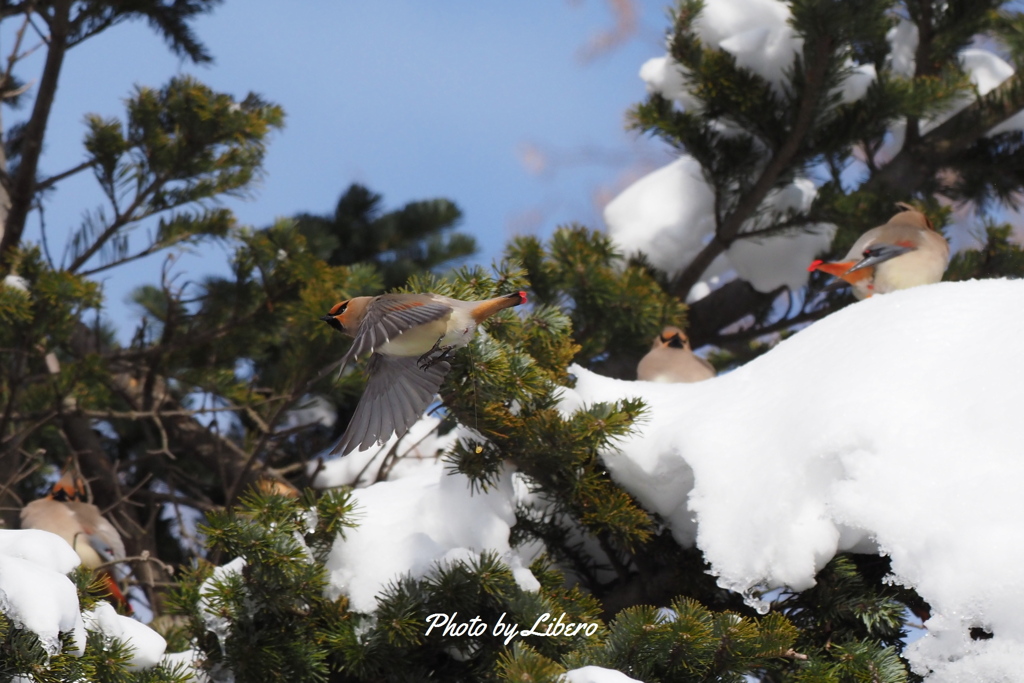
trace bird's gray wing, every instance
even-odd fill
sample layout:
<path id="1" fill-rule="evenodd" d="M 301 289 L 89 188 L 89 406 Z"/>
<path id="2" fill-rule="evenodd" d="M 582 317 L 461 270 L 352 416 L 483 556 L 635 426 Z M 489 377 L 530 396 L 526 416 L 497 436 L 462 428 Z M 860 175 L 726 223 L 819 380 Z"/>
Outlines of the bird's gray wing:
<path id="1" fill-rule="evenodd" d="M 123 542 L 118 532 L 109 521 L 102 517 L 98 508 L 94 505 L 78 501 L 70 501 L 65 503 L 74 513 L 75 518 L 81 526 L 88 544 L 107 562 L 125 557 L 125 550 Z"/>
<path id="2" fill-rule="evenodd" d="M 396 433 L 401 437 L 417 420 L 433 400 L 451 366 L 447 361 L 438 361 L 426 369 L 421 369 L 415 357 L 386 356 L 374 353 L 368 367 L 369 381 L 344 434 L 332 453 L 344 455 L 356 450 L 362 450 L 384 442 Z"/>
<path id="3" fill-rule="evenodd" d="M 384 295 L 379 297 L 367 307 L 366 313 L 350 348 L 343 358 L 341 367 L 344 368 L 350 360 L 368 352 L 372 352 L 385 343 L 411 328 L 443 318 L 451 313 L 452 308 L 445 304 L 434 301 L 424 296 L 412 298 L 400 295 Z"/>
<path id="4" fill-rule="evenodd" d="M 847 274 L 860 270 L 864 268 L 876 266 L 881 263 L 916 249 L 914 245 L 886 244 L 875 244 L 865 249 L 862 254 L 863 258 L 847 271 Z"/>

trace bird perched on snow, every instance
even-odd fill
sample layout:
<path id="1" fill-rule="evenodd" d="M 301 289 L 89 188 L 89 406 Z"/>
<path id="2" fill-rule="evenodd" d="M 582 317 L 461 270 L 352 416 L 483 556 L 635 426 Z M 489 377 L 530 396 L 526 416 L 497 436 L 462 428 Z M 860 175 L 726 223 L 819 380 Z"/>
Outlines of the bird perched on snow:
<path id="1" fill-rule="evenodd" d="M 21 511 L 20 516 L 22 528 L 48 531 L 61 537 L 76 551 L 85 567 L 95 570 L 107 563 L 124 559 L 126 550 L 118 532 L 110 522 L 103 517 L 96 506 L 85 501 L 85 488 L 80 478 L 69 470 L 56 482 L 47 497 L 28 503 Z M 129 603 L 118 586 L 109 568 L 100 569 L 106 587 L 115 601 L 127 607 Z"/>
<path id="2" fill-rule="evenodd" d="M 860 299 L 897 290 L 940 281 L 949 262 L 949 247 L 944 237 L 937 232 L 924 214 L 905 204 L 898 204 L 904 210 L 894 216 L 885 224 L 866 231 L 853 245 L 842 262 L 813 261 L 808 268 L 809 271 L 819 270 L 837 277 L 851 285 L 855 296 Z"/>
<path id="3" fill-rule="evenodd" d="M 433 399 L 450 368 L 448 360 L 454 350 L 468 344 L 479 324 L 497 312 L 526 302 L 526 293 L 521 291 L 484 301 L 463 301 L 435 294 L 388 294 L 372 297 L 358 297 L 335 304 L 321 320 L 354 339 L 351 347 L 342 360 L 342 368 L 353 358 L 370 351 L 371 357 L 367 370 L 370 379 L 345 433 L 332 453 L 346 454 L 382 443 L 395 434 L 402 436 L 420 416 Z"/>
<path id="4" fill-rule="evenodd" d="M 671 383 L 688 383 L 701 381 L 715 377 L 716 371 L 708 361 L 694 354 L 685 333 L 677 327 L 667 325 L 654 340 L 651 350 L 640 360 L 637 369 L 638 380 Z"/>

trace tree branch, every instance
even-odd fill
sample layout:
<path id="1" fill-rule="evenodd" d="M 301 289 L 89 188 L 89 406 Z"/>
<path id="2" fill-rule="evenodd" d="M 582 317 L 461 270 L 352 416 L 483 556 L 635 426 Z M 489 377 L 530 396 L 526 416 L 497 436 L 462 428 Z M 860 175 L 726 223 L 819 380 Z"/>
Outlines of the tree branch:
<path id="1" fill-rule="evenodd" d="M 778 291 L 766 293 L 757 291 L 748 281 L 737 279 L 727 283 L 689 306 L 687 313 L 687 334 L 694 349 L 710 343 L 712 339 L 719 339 L 719 331 L 755 311 L 761 311 L 767 308 L 778 295 Z"/>
<path id="2" fill-rule="evenodd" d="M 670 286 L 670 292 L 683 299 L 711 264 L 738 236 L 744 222 L 752 216 L 781 177 L 799 156 L 814 122 L 815 114 L 824 89 L 824 81 L 832 40 L 828 38 L 821 38 L 815 46 L 815 54 L 806 73 L 807 78 L 801 95 L 799 107 L 790 133 L 783 144 L 774 154 L 752 188 L 743 194 L 730 213 L 718 224 L 714 237 L 673 281 Z"/>
<path id="3" fill-rule="evenodd" d="M 989 130 L 1016 114 L 1024 108 L 1024 79 L 1018 74 L 1014 74 L 999 86 L 969 105 L 939 126 L 920 137 L 913 144 L 908 140 L 892 160 L 865 182 L 861 189 L 870 192 L 883 192 L 887 190 L 893 198 L 902 199 L 921 190 L 955 155 L 966 149 Z"/>
<path id="4" fill-rule="evenodd" d="M 139 192 L 124 213 L 118 213 L 110 224 L 95 240 L 88 248 L 77 256 L 67 268 L 68 272 L 74 273 L 92 257 L 100 248 L 123 228 L 129 224 L 147 218 L 150 214 L 145 212 L 139 216 L 134 215 L 135 211 L 143 204 L 145 197 L 157 189 L 165 181 L 160 177 L 155 177 L 149 185 Z M 102 267 L 89 271 L 98 272 Z"/>
<path id="5" fill-rule="evenodd" d="M 184 235 L 177 239 L 161 243 L 155 242 L 145 249 L 132 255 L 127 256 L 79 273 L 82 277 L 88 277 L 98 273 L 120 265 L 144 258 L 181 243 L 188 239 L 189 235 Z"/>
<path id="6" fill-rule="evenodd" d="M 44 180 L 37 182 L 35 186 L 37 192 L 48 189 L 57 183 L 82 171 L 92 167 L 95 163 L 92 161 L 86 161 L 68 170 L 50 177 Z"/>
<path id="7" fill-rule="evenodd" d="M 3 235 L 0 239 L 0 274 L 8 270 L 8 254 L 20 244 L 26 221 L 35 196 L 35 182 L 39 159 L 43 149 L 43 142 L 66 50 L 72 0 L 56 0 L 53 4 L 53 15 L 50 19 L 50 37 L 49 46 L 32 113 L 24 129 L 24 140 L 16 176 L 12 179 L 10 197 L 11 206 L 6 218 Z"/>

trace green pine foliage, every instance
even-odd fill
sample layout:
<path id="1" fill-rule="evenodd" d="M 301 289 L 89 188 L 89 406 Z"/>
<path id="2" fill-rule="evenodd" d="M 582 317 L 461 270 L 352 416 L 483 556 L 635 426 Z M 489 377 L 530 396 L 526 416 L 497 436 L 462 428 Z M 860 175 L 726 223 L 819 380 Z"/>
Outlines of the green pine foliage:
<path id="1" fill-rule="evenodd" d="M 346 493 L 324 495 L 318 502 L 307 496 L 300 505 L 283 496 L 253 494 L 242 497 L 238 507 L 209 516 L 208 526 L 201 527 L 218 557 L 242 557 L 247 564 L 238 572 L 211 578 L 212 567 L 205 563 L 186 577 L 172 604 L 189 616 L 192 634 L 203 634 L 195 644 L 207 655 L 206 666 L 211 672 L 230 671 L 241 681 L 326 681 L 330 651 L 345 639 L 351 618 L 345 614 L 344 603 L 324 598 L 326 579 L 323 563 L 330 550 L 331 539 L 341 531 L 352 508 Z M 208 620 L 215 619 L 223 626 L 210 630 Z"/>
<path id="2" fill-rule="evenodd" d="M 240 557 L 247 561 L 242 571 L 212 579 L 209 564 L 188 575 L 172 604 L 188 616 L 192 632 L 202 634 L 196 643 L 203 651 L 209 671 L 232 671 L 239 680 L 253 681 L 493 680 L 492 668 L 512 638 L 496 625 L 508 625 L 516 636 L 535 622 L 538 613 L 567 614 L 573 622 L 597 621 L 598 603 L 581 591 L 565 588 L 559 572 L 536 565 L 544 586 L 538 594 L 519 589 L 508 567 L 486 552 L 477 561 L 443 566 L 422 579 L 403 578 L 382 591 L 374 615 L 352 612 L 343 596 L 335 601 L 324 596 L 328 576 L 323 564 L 332 550 L 333 537 L 359 521 L 360 510 L 353 508 L 346 493 L 326 493 L 317 500 L 309 493 L 300 501 L 280 496 L 246 495 L 237 509 L 213 516 L 205 530 L 213 547 L 225 558 Z M 583 635 L 535 639 L 538 648 L 548 656 L 557 656 L 582 643 Z M 462 630 L 429 627 L 431 615 L 454 614 L 480 617 L 479 621 Z M 210 630 L 211 618 L 222 624 Z"/>
<path id="3" fill-rule="evenodd" d="M 1011 242 L 1011 227 L 1007 225 L 993 225 L 986 228 L 984 242 L 979 249 L 965 251 L 954 255 L 946 272 L 946 280 L 956 281 L 977 278 L 1020 277 L 1024 269 L 1024 252 L 1019 245 Z"/>
<path id="4" fill-rule="evenodd" d="M 462 218 L 462 211 L 451 200 L 441 199 L 411 202 L 399 209 L 385 212 L 381 208 L 382 196 L 361 185 L 353 183 L 339 198 L 334 214 L 321 216 L 305 213 L 296 216 L 295 220 L 311 251 L 316 257 L 332 265 L 350 265 L 360 263 L 373 263 L 381 273 L 384 289 L 390 290 L 404 285 L 412 274 L 437 268 L 470 257 L 476 250 L 475 240 L 470 235 L 452 231 Z"/>
<path id="5" fill-rule="evenodd" d="M 818 573 L 816 586 L 803 592 L 784 594 L 776 606 L 800 630 L 796 648 L 801 652 L 812 656 L 805 666 L 795 667 L 788 671 L 786 680 L 811 681 L 877 680 L 898 682 L 907 681 L 909 675 L 899 656 L 903 649 L 903 639 L 907 635 L 908 609 L 924 614 L 928 606 L 912 591 L 884 582 L 889 570 L 888 558 L 858 555 L 838 555 Z"/>
<path id="6" fill-rule="evenodd" d="M 780 615 L 771 615 L 757 620 L 727 611 L 715 613 L 691 598 L 677 598 L 662 611 L 650 606 L 631 607 L 621 611 L 601 638 L 588 641 L 585 647 L 566 658 L 565 665 L 571 668 L 593 665 L 620 670 L 635 678 L 648 682 L 679 681 L 738 680 L 781 659 L 794 656 L 792 646 L 797 634 L 796 628 Z"/>
<path id="7" fill-rule="evenodd" d="M 627 261 L 614 247 L 607 236 L 580 226 L 570 226 L 556 231 L 546 246 L 534 237 L 517 237 L 509 247 L 508 254 L 525 268 L 534 300 L 546 306 L 557 307 L 568 312 L 574 337 L 579 347 L 572 360 L 603 374 L 634 380 L 636 363 L 649 348 L 650 340 L 666 325 L 686 326 L 685 308 L 677 298 L 666 292 L 656 273 L 641 261 Z"/>

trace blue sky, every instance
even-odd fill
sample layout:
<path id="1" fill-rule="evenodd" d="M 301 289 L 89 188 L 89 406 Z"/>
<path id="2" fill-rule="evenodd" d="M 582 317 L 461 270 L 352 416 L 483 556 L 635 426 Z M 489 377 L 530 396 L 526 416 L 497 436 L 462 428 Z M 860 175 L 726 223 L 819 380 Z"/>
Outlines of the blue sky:
<path id="1" fill-rule="evenodd" d="M 477 236 L 482 248 L 477 261 L 489 263 L 514 233 L 550 234 L 556 225 L 574 221 L 601 228 L 595 194 L 620 186 L 627 174 L 670 159 L 669 150 L 624 130 L 624 111 L 645 95 L 637 73 L 644 60 L 661 54 L 668 6 L 659 0 L 636 0 L 637 28 L 628 41 L 587 61 L 580 58 L 594 36 L 617 25 L 612 2 L 604 0 L 534 0 L 512 3 L 390 1 L 329 3 L 229 0 L 194 25 L 216 60 L 210 67 L 180 62 L 142 22 L 120 25 L 72 50 L 64 66 L 40 171 L 48 176 L 81 162 L 84 114 L 122 115 L 124 98 L 135 84 L 158 87 L 177 73 L 190 73 L 214 88 L 241 97 L 252 90 L 285 107 L 287 127 L 270 142 L 265 177 L 248 201 L 228 201 L 243 224 L 259 226 L 301 211 L 328 213 L 347 184 L 357 181 L 382 194 L 388 208 L 421 198 L 448 197 L 464 210 L 462 229 Z M 56 259 L 66 236 L 100 200 L 92 177 L 85 173 L 60 185 L 47 204 L 45 222 Z M 109 315 L 121 326 L 133 317 L 124 304 L 131 287 L 155 280 L 163 258 L 157 258 L 105 273 Z M 178 262 L 189 277 L 224 270 L 227 249 L 215 248 Z M 542 173 L 531 172 L 522 160 L 525 149 L 536 149 L 547 163 Z M 27 80 L 38 77 L 30 59 L 20 74 Z M 25 115 L 6 110 L 5 127 Z M 26 236 L 37 241 L 38 229 Z"/>

